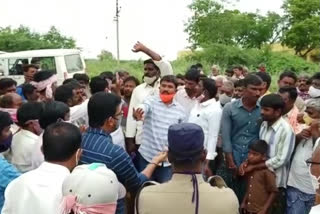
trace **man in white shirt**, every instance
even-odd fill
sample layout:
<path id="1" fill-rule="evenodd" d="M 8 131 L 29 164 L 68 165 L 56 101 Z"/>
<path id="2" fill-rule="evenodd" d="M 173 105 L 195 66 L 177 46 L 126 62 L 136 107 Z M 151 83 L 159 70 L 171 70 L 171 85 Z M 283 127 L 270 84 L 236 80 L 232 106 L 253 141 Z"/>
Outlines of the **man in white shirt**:
<path id="1" fill-rule="evenodd" d="M 203 129 L 204 135 L 204 146 L 207 151 L 207 153 L 204 171 L 205 175 L 209 177 L 213 175 L 212 169 L 208 171 L 209 167 L 209 161 L 213 161 L 217 155 L 216 149 L 218 137 L 220 129 L 220 125 L 222 114 L 222 109 L 219 102 L 215 99 L 217 91 L 214 80 L 207 78 L 208 79 L 200 80 L 199 86 L 204 98 L 192 109 L 190 113 L 188 122 L 197 124 Z"/>
<path id="2" fill-rule="evenodd" d="M 5 202 L 2 210 L 2 214 L 24 214 L 28 213 L 37 214 L 55 214 L 59 213 L 60 205 L 62 201 L 62 185 L 65 178 L 69 175 L 71 170 L 77 165 L 81 152 L 80 146 L 81 144 L 81 133 L 77 127 L 69 123 L 60 122 L 50 125 L 43 134 L 43 153 L 45 158 L 45 162 L 41 164 L 39 168 L 26 173 L 11 182 L 8 186 L 5 192 Z"/>
<path id="3" fill-rule="evenodd" d="M 198 95 L 201 93 L 199 89 L 200 73 L 199 71 L 193 68 L 190 68 L 185 75 L 185 87 L 178 90 L 176 94 L 174 99 L 181 105 L 185 108 L 187 115 L 189 115 L 191 110 L 203 97 Z"/>
<path id="4" fill-rule="evenodd" d="M 172 75 L 173 71 L 170 63 L 162 59 L 160 55 L 151 50 L 140 42 L 138 42 L 134 45 L 133 52 L 142 52 L 152 58 L 144 61 L 144 72 L 143 83 L 138 86 L 133 90 L 128 112 L 126 128 L 126 146 L 129 153 L 135 152 L 137 149 L 136 145 L 140 145 L 142 140 L 142 122 L 134 120 L 133 115 L 133 108 L 137 108 L 141 104 L 142 104 L 146 97 L 154 95 L 159 94 L 160 78 L 167 75 Z"/>
<path id="5" fill-rule="evenodd" d="M 38 139 L 40 134 L 41 134 L 42 130 L 39 124 L 39 120 L 43 110 L 43 106 L 42 103 L 24 103 L 18 110 L 17 115 L 18 123 L 22 129 L 16 133 L 13 137 L 11 147 L 11 162 L 18 170 L 22 172 L 26 172 L 36 168 L 41 164 L 41 156 L 37 157 L 34 157 L 34 151 L 39 147 L 39 143 Z M 33 165 L 33 160 L 38 160 L 36 165 Z"/>
<path id="6" fill-rule="evenodd" d="M 306 163 L 312 156 L 314 146 L 314 142 L 312 134 L 311 134 L 313 129 L 317 130 L 317 126 L 320 121 L 320 99 L 309 99 L 306 105 L 306 112 L 313 120 L 311 127 L 306 128 L 303 132 L 306 137 L 297 142 L 295 152 L 293 157 L 289 174 L 287 193 L 287 214 L 302 213 L 309 213 L 309 212 L 315 201 L 315 191 L 312 184 L 312 179 L 309 173 L 309 168 Z"/>

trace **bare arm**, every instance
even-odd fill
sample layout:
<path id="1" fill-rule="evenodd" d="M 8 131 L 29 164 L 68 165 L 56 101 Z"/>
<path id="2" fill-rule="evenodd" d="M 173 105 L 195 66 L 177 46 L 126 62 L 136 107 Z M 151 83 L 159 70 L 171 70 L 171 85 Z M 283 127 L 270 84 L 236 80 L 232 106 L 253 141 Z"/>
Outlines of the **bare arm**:
<path id="1" fill-rule="evenodd" d="M 271 207 L 273 202 L 275 198 L 277 193 L 275 192 L 271 192 L 268 198 L 268 199 L 265 204 L 263 208 L 263 210 L 262 210 L 257 214 L 266 214 L 268 213 L 268 209 Z"/>
<path id="2" fill-rule="evenodd" d="M 151 60 L 160 61 L 162 59 L 160 55 L 147 47 L 147 46 L 144 45 L 138 41 L 134 46 L 132 50 L 134 52 L 140 52 L 140 51 L 144 53 L 150 57 L 153 59 Z"/>
<path id="3" fill-rule="evenodd" d="M 151 163 L 146 166 L 146 167 L 141 173 L 145 175 L 146 177 L 151 178 L 152 175 L 154 171 L 160 163 L 161 163 L 167 159 L 167 152 L 160 152 L 159 154 L 152 159 Z"/>

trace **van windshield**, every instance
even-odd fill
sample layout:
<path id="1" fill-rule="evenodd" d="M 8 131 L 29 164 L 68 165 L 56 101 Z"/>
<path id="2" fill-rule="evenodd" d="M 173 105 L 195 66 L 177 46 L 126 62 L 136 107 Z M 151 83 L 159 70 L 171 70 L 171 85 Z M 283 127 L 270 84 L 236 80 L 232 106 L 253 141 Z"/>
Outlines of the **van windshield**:
<path id="1" fill-rule="evenodd" d="M 75 54 L 71 55 L 66 55 L 65 58 L 64 56 L 67 70 L 68 73 L 79 72 L 77 71 L 82 71 L 84 67 L 83 68 L 83 63 L 79 54 Z"/>
<path id="2" fill-rule="evenodd" d="M 33 57 L 31 60 L 31 64 L 34 64 L 38 66 L 40 70 L 44 70 L 49 71 L 55 73 L 57 73 L 56 68 L 55 58 L 53 57 Z"/>

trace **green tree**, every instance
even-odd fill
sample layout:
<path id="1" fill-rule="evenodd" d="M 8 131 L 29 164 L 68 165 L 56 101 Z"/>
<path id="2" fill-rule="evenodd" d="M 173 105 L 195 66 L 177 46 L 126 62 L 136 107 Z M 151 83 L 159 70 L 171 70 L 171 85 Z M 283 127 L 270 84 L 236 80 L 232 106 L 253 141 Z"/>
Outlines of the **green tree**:
<path id="1" fill-rule="evenodd" d="M 3 51 L 11 52 L 27 50 L 43 49 L 64 48 L 75 48 L 76 46 L 75 42 L 72 38 L 61 35 L 59 31 L 55 27 L 51 27 L 51 28 L 46 34 L 41 34 L 36 32 L 32 32 L 28 27 L 24 26 L 20 26 L 20 27 L 16 29 L 10 28 L 12 27 L 0 28 L 0 50 Z"/>
<path id="2" fill-rule="evenodd" d="M 311 51 L 316 48 L 320 48 L 320 5 L 319 0 L 286 0 L 284 3 L 283 8 L 285 12 L 286 24 L 286 30 L 283 37 L 282 43 L 295 50 L 296 55 L 304 57 Z"/>
<path id="3" fill-rule="evenodd" d="M 188 22 L 185 30 L 189 35 L 189 41 L 193 47 L 202 47 L 214 44 L 220 44 L 233 45 L 248 48 L 261 48 L 263 44 L 278 41 L 278 39 L 281 34 L 281 27 L 282 19 L 277 13 L 268 13 L 265 17 L 256 13 L 242 13 L 238 10 L 226 10 L 223 5 L 213 0 L 196 0 L 189 7 L 194 14 Z"/>

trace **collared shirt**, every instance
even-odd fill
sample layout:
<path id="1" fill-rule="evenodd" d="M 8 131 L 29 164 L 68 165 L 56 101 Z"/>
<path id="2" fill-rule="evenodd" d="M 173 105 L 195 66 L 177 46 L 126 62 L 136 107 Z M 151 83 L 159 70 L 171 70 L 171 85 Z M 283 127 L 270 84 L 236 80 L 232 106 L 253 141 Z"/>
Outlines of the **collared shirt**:
<path id="1" fill-rule="evenodd" d="M 267 169 L 263 169 L 261 170 L 256 170 L 249 174 L 248 176 L 248 180 L 247 191 L 248 197 L 246 202 L 247 206 L 247 211 L 251 213 L 259 213 L 263 208 L 269 197 L 272 192 L 278 192 L 278 189 L 276 185 L 276 178 L 274 173 Z"/>
<path id="2" fill-rule="evenodd" d="M 294 106 L 287 114 L 283 115 L 283 117 L 290 125 L 294 131 L 295 134 L 297 134 L 301 132 L 302 131 L 299 125 L 297 118 L 298 118 L 299 110 L 295 105 Z"/>
<path id="3" fill-rule="evenodd" d="M 6 188 L 9 183 L 20 175 L 20 173 L 14 166 L 7 162 L 7 160 L 5 159 L 0 155 L 0 195 L 0 214 L 4 203 L 4 193 Z"/>
<path id="4" fill-rule="evenodd" d="M 261 140 L 265 140 L 269 146 L 269 150 L 268 155 L 270 159 L 266 160 L 266 165 L 270 170 L 275 171 L 277 183 L 277 186 L 286 188 L 289 171 L 290 158 L 294 148 L 295 142 L 295 136 L 293 131 L 290 125 L 281 117 L 271 126 L 269 126 L 266 120 L 261 125 L 261 127 L 259 135 Z"/>
<path id="5" fill-rule="evenodd" d="M 88 164 L 96 162 L 103 163 L 116 174 L 118 179 L 126 188 L 130 192 L 135 192 L 144 182 L 148 180 L 146 176 L 141 173 L 138 173 L 133 164 L 129 156 L 122 147 L 113 144 L 111 136 L 107 133 L 102 130 L 89 127 L 88 131 L 83 135 L 82 142 L 82 146 L 83 151 L 80 160 L 81 163 Z M 125 207 L 124 200 L 122 199 L 118 201 L 117 208 L 117 214 L 123 214 L 125 211 Z"/>
<path id="6" fill-rule="evenodd" d="M 216 156 L 217 155 L 216 150 L 217 142 L 220 129 L 220 124 L 222 115 L 222 111 L 221 106 L 219 101 L 218 103 L 215 99 L 211 99 L 207 101 L 202 103 L 196 104 L 195 106 L 191 111 L 189 117 L 189 121 L 190 123 L 194 123 L 198 125 L 203 128 L 205 138 L 204 143 L 204 145 L 207 151 L 207 159 L 209 160 L 213 160 Z"/>
<path id="7" fill-rule="evenodd" d="M 171 214 L 173 213 L 178 214 L 195 214 L 195 203 L 197 202 L 192 203 L 192 196 L 194 190 L 191 175 L 173 174 L 172 179 L 166 183 L 145 187 L 141 192 L 139 199 L 139 214 L 166 214 Z M 220 188 L 210 186 L 210 184 L 204 181 L 201 174 L 197 176 L 199 195 L 199 214 L 207 214 L 211 213 L 224 214 L 238 214 L 239 204 L 238 200 L 234 192 L 229 188 L 224 187 Z"/>
<path id="8" fill-rule="evenodd" d="M 12 159 L 11 157 L 11 162 L 16 168 L 22 172 L 26 172 L 34 169 L 38 167 L 43 161 L 43 157 L 41 156 L 36 157 L 33 155 L 37 154 L 34 152 L 37 148 L 41 147 L 39 140 L 39 136 L 27 130 L 23 129 L 22 129 L 14 135 L 12 140 L 11 151 Z M 34 164 L 37 163 L 39 164 Z"/>
<path id="9" fill-rule="evenodd" d="M 79 126 L 84 125 L 88 126 L 88 115 L 87 110 L 89 99 L 86 99 L 85 101 L 78 105 L 71 107 L 70 108 L 70 122 L 75 125 L 79 127 Z"/>
<path id="10" fill-rule="evenodd" d="M 109 134 L 111 135 L 113 144 L 118 145 L 124 149 L 124 150 L 126 149 L 125 146 L 125 141 L 124 134 L 122 130 L 122 127 L 120 126 L 113 132 Z"/>
<path id="11" fill-rule="evenodd" d="M 139 151 L 143 158 L 149 162 L 151 162 L 154 156 L 161 152 L 165 151 L 168 146 L 168 129 L 170 125 L 177 124 L 186 121 L 187 117 L 184 110 L 182 106 L 174 101 L 171 104 L 167 105 L 162 102 L 159 95 L 155 95 L 146 99 L 143 104 L 144 114 L 143 137 L 141 146 L 139 147 Z M 164 162 L 165 167 L 171 165 L 167 162 Z"/>
<path id="12" fill-rule="evenodd" d="M 260 110 L 260 106 L 258 103 L 256 106 L 251 112 L 244 108 L 241 98 L 230 103 L 227 103 L 223 109 L 221 129 L 222 129 L 222 141 L 223 151 L 229 153 L 233 153 L 233 158 L 236 165 L 238 166 L 247 159 L 249 148 L 248 150 L 249 145 L 259 138 L 259 132 L 261 120 Z"/>
<path id="13" fill-rule="evenodd" d="M 179 89 L 174 98 L 174 100 L 180 104 L 180 105 L 184 107 L 186 113 L 189 115 L 193 107 L 198 103 L 199 103 L 202 98 L 202 96 L 190 98 L 186 92 L 184 88 L 185 87 L 183 87 Z"/>
<path id="14" fill-rule="evenodd" d="M 173 75 L 173 70 L 171 65 L 170 62 L 167 61 L 163 59 L 162 59 L 159 61 L 153 60 L 154 63 L 159 67 L 160 71 L 161 78 L 162 77 L 168 75 Z"/>
<path id="15" fill-rule="evenodd" d="M 62 185 L 65 178 L 70 174 L 69 170 L 65 167 L 60 165 L 44 162 L 36 169 L 23 174 L 19 177 L 11 182 L 8 186 L 5 192 L 5 201 L 3 209 L 1 214 L 24 214 L 28 213 L 37 214 L 55 214 L 59 213 L 59 209 L 62 201 Z"/>
<path id="16" fill-rule="evenodd" d="M 126 137 L 129 138 L 134 138 L 135 136 L 136 144 L 141 144 L 142 140 L 142 128 L 143 122 L 141 121 L 136 121 L 133 117 L 133 108 L 138 108 L 138 106 L 142 104 L 145 99 L 149 96 L 159 94 L 159 90 L 160 80 L 158 80 L 154 85 L 153 87 L 144 83 L 141 84 L 134 89 L 132 95 L 130 102 L 128 114 L 127 118 L 126 131 Z"/>
<path id="17" fill-rule="evenodd" d="M 311 177 L 309 173 L 309 168 L 306 163 L 306 159 L 307 160 L 312 157 L 313 149 L 313 142 L 312 138 L 308 139 L 302 139 L 296 147 L 293 158 L 291 164 L 288 181 L 288 186 L 292 186 L 301 191 L 308 194 L 315 194 L 315 190 L 314 189 L 311 181 Z"/>

